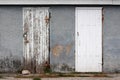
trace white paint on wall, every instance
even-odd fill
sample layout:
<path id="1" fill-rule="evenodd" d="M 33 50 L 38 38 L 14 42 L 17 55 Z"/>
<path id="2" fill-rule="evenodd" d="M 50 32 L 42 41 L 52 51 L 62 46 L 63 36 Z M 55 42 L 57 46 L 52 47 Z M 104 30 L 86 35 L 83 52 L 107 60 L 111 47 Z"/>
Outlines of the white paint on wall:
<path id="1" fill-rule="evenodd" d="M 76 35 L 75 41 L 76 39 L 75 48 L 76 46 L 75 61 L 75 71 L 78 72 L 102 72 L 102 8 L 83 8 L 77 7 L 76 10 L 75 18 L 76 22 L 75 25 L 76 23 L 76 27 L 75 31 Z"/>

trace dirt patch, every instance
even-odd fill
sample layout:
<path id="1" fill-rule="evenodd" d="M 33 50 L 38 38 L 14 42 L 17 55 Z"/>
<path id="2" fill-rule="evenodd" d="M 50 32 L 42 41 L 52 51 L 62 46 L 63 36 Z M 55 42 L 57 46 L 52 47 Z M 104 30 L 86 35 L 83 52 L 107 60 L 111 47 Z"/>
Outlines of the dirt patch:
<path id="1" fill-rule="evenodd" d="M 64 49 L 62 45 L 56 45 L 52 48 L 52 52 L 54 56 L 58 56 L 62 53 L 63 49 Z"/>

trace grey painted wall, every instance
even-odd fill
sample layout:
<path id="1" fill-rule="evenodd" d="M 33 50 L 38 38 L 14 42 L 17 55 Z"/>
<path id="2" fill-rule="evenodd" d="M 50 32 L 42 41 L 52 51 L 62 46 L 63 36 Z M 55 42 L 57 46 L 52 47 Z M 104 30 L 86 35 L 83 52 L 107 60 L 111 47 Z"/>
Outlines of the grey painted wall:
<path id="1" fill-rule="evenodd" d="M 74 31 L 75 25 L 75 16 L 74 10 L 75 12 L 74 6 L 68 7 L 69 6 L 64 7 L 58 6 L 60 7 L 51 7 L 51 15 L 50 32 L 50 61 L 53 66 L 54 71 L 74 71 L 75 65 L 75 60 L 74 55 L 75 46 L 74 37 L 75 29 Z M 103 31 L 103 63 L 104 63 L 103 67 L 103 71 L 106 72 L 120 72 L 120 37 L 120 7 L 118 6 L 104 6 L 104 14 Z M 69 51 L 67 55 L 66 46 L 68 46 L 70 45 L 73 47 L 67 47 L 70 49 L 70 53 Z"/>
<path id="2" fill-rule="evenodd" d="M 75 47 L 75 39 L 74 41 L 75 37 L 74 35 L 75 31 L 75 11 L 74 7 L 56 6 L 55 8 L 54 6 L 50 8 L 51 15 L 50 24 L 50 62 L 52 66 L 52 69 L 55 71 L 74 71 L 75 66 L 74 61 L 75 63 L 75 57 L 74 53 Z"/>
<path id="3" fill-rule="evenodd" d="M 103 53 L 104 63 L 103 67 L 104 66 L 103 68 L 104 72 L 120 72 L 120 6 L 112 7 L 112 6 L 110 7 L 104 7 L 104 19 L 103 34 Z"/>
<path id="4" fill-rule="evenodd" d="M 74 71 L 75 65 L 75 56 L 74 54 L 75 48 L 75 8 L 74 6 L 50 6 L 51 19 L 50 20 L 50 62 L 52 67 L 51 68 L 55 71 L 59 71 L 63 72 L 70 71 Z M 12 6 L 2 7 L 1 5 L 0 10 L 0 72 L 16 71 L 20 69 L 21 67 L 21 63 L 23 52 L 23 41 L 22 43 L 23 37 L 22 17 L 22 7 Z M 120 72 L 120 27 L 120 6 L 105 6 L 104 9 L 104 13 L 103 40 L 103 56 L 104 60 L 103 61 L 104 63 L 103 68 L 104 72 Z"/>
<path id="5" fill-rule="evenodd" d="M 22 43 L 23 45 L 22 38 L 22 8 L 16 7 L 9 7 L 11 6 L 3 7 L 1 5 L 0 10 L 0 72 L 7 72 L 11 71 L 9 72 L 17 71 L 21 66 L 20 67 L 21 63 L 21 59 L 23 54 L 23 49 L 22 45 L 23 47 Z"/>

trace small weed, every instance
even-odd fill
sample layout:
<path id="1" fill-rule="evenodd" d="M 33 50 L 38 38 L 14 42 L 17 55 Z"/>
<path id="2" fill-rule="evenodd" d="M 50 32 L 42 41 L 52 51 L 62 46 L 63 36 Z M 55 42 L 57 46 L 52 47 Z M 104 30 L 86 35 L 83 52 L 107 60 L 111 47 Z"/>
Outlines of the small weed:
<path id="1" fill-rule="evenodd" d="M 37 77 L 35 78 L 32 79 L 34 80 L 41 80 L 41 78 Z"/>
<path id="2" fill-rule="evenodd" d="M 51 73 L 52 71 L 50 67 L 50 64 L 46 61 L 44 65 L 44 72 L 47 73 Z"/>

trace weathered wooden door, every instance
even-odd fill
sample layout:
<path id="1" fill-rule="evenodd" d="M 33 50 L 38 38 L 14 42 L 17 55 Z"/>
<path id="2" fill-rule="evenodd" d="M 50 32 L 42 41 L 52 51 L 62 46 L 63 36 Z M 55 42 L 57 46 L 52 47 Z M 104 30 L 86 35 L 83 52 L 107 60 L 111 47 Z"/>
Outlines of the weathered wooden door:
<path id="1" fill-rule="evenodd" d="M 32 72 L 41 73 L 43 71 L 43 67 L 46 62 L 49 62 L 49 8 L 45 7 L 32 7 L 28 8 L 23 8 L 23 27 L 24 25 L 23 29 L 24 35 L 23 33 L 24 41 L 24 64 L 25 62 L 24 68 L 30 70 Z"/>
<path id="2" fill-rule="evenodd" d="M 76 18 L 75 16 L 76 24 L 76 32 L 75 30 L 76 36 L 76 48 L 75 67 L 76 65 L 75 70 L 78 72 L 101 72 L 102 70 L 102 8 L 85 8 L 77 7 L 76 10 Z"/>

